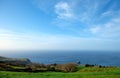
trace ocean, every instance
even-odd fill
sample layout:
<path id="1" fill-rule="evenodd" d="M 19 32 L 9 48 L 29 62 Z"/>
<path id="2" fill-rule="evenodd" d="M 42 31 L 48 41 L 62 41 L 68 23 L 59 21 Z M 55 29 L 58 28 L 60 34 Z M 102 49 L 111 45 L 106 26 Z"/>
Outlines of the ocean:
<path id="1" fill-rule="evenodd" d="M 114 51 L 115 52 L 111 51 L 28 51 L 30 52 L 26 51 L 21 51 L 23 52 L 17 52 L 15 53 L 9 52 L 5 55 L 3 55 L 3 56 L 15 58 L 29 58 L 32 62 L 39 63 L 48 64 L 52 64 L 56 63 L 59 64 L 71 62 L 77 63 L 79 60 L 81 63 L 82 64 L 94 64 L 106 66 L 120 66 L 120 52 L 116 51 L 118 52 Z"/>

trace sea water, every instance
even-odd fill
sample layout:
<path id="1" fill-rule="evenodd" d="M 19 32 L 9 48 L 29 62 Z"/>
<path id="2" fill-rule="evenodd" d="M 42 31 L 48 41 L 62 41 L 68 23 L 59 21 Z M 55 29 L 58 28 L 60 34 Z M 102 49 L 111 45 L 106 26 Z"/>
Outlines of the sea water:
<path id="1" fill-rule="evenodd" d="M 81 64 L 91 64 L 95 65 L 95 64 L 99 65 L 110 66 L 120 66 L 120 52 L 116 51 L 22 51 L 20 52 L 9 52 L 3 55 L 0 55 L 1 56 L 16 58 L 28 58 L 33 62 L 47 64 L 52 64 L 56 63 L 59 64 L 71 62 L 76 63 L 77 63 L 79 60 Z"/>

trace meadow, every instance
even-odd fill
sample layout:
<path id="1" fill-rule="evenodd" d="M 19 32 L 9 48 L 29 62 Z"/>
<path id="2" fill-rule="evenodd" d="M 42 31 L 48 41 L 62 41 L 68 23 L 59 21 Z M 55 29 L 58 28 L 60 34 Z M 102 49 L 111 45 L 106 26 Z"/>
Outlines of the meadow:
<path id="1" fill-rule="evenodd" d="M 75 72 L 66 72 L 68 73 L 60 72 L 49 72 L 51 71 L 43 72 L 39 72 L 35 73 L 31 72 L 18 72 L 4 71 L 0 71 L 0 78 L 120 78 L 120 67 L 111 67 L 105 68 L 91 67 L 81 67 L 79 66 L 77 71 Z"/>

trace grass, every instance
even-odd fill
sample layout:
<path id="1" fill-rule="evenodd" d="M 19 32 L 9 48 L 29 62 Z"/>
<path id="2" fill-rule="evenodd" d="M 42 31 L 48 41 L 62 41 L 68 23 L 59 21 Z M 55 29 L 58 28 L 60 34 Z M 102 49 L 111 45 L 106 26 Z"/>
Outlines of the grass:
<path id="1" fill-rule="evenodd" d="M 25 69 L 25 67 L 21 66 L 11 66 L 12 68 L 17 69 Z"/>
<path id="2" fill-rule="evenodd" d="M 84 67 L 80 66 L 79 65 L 78 70 L 77 72 L 64 73 L 60 72 L 42 72 L 36 73 L 22 72 L 16 72 L 4 71 L 0 71 L 0 78 L 120 78 L 120 67 L 112 68 L 101 68 L 93 67 L 95 68 L 88 67 Z"/>

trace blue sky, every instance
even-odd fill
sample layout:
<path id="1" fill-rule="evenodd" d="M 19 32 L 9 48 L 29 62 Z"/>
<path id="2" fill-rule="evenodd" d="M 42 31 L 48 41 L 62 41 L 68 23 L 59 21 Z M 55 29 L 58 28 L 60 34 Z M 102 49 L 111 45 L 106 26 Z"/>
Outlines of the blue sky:
<path id="1" fill-rule="evenodd" d="M 103 50 L 120 51 L 120 4 L 120 0 L 0 0 L 0 50 Z"/>

